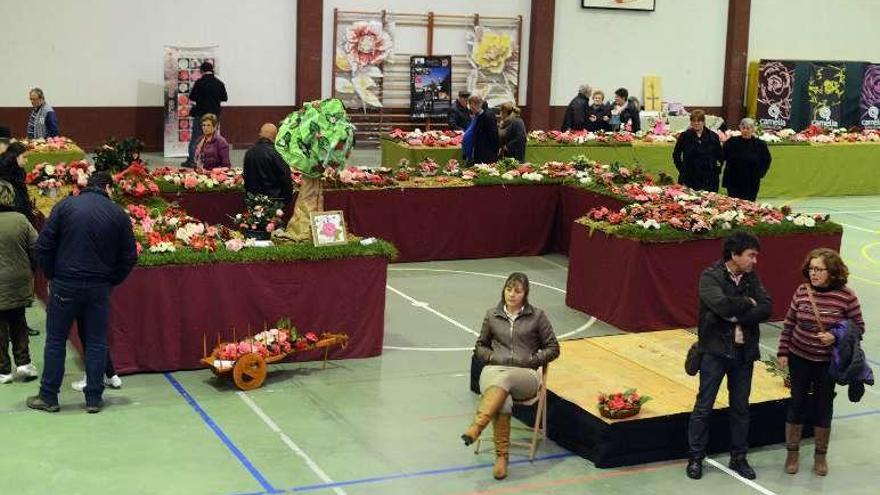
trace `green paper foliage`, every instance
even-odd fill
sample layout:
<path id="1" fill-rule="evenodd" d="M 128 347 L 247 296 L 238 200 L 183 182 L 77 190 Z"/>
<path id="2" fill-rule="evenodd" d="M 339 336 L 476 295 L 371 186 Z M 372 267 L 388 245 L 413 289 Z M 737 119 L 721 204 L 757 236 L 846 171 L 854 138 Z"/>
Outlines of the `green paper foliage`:
<path id="1" fill-rule="evenodd" d="M 349 121 L 342 102 L 336 98 L 305 103 L 303 108 L 288 115 L 281 123 L 275 143 L 275 148 L 289 165 L 311 178 L 316 178 L 321 176 L 326 165 L 343 166 L 354 139 L 354 127 Z"/>

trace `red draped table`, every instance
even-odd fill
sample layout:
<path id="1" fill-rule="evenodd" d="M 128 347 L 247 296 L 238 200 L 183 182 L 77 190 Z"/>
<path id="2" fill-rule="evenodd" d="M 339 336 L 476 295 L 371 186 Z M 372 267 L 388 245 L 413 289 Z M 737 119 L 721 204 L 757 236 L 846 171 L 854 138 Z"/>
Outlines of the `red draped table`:
<path id="1" fill-rule="evenodd" d="M 698 307 L 698 282 L 701 272 L 711 264 L 721 258 L 723 239 L 696 240 L 684 242 L 646 243 L 610 236 L 598 231 L 590 232 L 589 228 L 581 224 L 574 224 L 569 255 L 569 267 L 566 300 L 567 305 L 627 331 L 641 331 L 693 327 L 697 325 Z M 808 251 L 819 247 L 840 248 L 842 234 L 793 234 L 782 236 L 760 237 L 761 248 L 756 271 L 773 301 L 773 321 L 783 320 L 794 290 L 803 280 L 799 269 Z"/>

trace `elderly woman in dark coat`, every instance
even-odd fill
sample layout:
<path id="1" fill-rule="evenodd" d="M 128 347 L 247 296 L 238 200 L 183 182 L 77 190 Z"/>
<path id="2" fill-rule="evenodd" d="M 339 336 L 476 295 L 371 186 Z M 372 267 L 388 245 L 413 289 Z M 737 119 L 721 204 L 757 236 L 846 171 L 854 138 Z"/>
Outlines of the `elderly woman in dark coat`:
<path id="1" fill-rule="evenodd" d="M 718 192 L 721 167 L 723 157 L 719 136 L 705 126 L 705 112 L 701 110 L 695 110 L 690 116 L 691 127 L 680 134 L 673 151 L 673 161 L 679 173 L 678 182 L 693 189 Z"/>
<path id="2" fill-rule="evenodd" d="M 740 124 L 741 135 L 733 137 L 726 141 L 723 148 L 723 155 L 726 163 L 723 178 L 723 185 L 727 190 L 729 196 L 754 201 L 758 193 L 761 180 L 769 169 L 772 159 L 767 144 L 755 136 L 755 121 L 750 118 L 743 118 Z"/>

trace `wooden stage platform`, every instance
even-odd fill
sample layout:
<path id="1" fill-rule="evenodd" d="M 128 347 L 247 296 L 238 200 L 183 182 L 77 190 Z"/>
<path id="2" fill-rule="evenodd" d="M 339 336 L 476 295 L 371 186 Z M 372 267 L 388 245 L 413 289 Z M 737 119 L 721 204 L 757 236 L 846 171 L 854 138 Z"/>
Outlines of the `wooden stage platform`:
<path id="1" fill-rule="evenodd" d="M 548 377 L 548 436 L 558 444 L 594 462 L 597 467 L 613 467 L 686 457 L 687 452 L 687 422 L 693 406 L 698 386 L 698 377 L 687 376 L 682 367 L 688 348 L 696 339 L 696 335 L 684 330 L 662 331 L 589 338 L 561 342 L 561 357 L 550 365 Z M 758 446 L 783 442 L 785 415 L 789 394 L 780 379 L 767 372 L 764 365 L 759 362 L 755 367 L 750 404 L 751 417 L 750 446 Z M 639 415 L 625 420 L 611 420 L 600 416 L 596 401 L 599 392 L 621 391 L 632 387 L 637 388 L 640 394 L 653 397 L 643 407 Z M 717 398 L 711 423 L 709 452 L 724 452 L 728 446 L 727 394 L 725 381 Z M 517 418 L 530 424 L 534 414 L 533 408 L 517 408 L 513 411 Z M 481 366 L 475 361 L 472 366 L 472 390 L 476 391 L 476 384 Z"/>

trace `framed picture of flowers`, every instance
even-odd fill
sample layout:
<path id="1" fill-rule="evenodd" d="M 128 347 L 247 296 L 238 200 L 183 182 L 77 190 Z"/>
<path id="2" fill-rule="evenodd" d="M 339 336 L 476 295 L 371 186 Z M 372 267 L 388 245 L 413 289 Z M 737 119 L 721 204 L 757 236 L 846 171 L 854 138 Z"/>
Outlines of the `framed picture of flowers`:
<path id="1" fill-rule="evenodd" d="M 330 210 L 332 211 L 310 212 L 310 223 L 313 242 L 315 247 L 344 244 L 348 243 L 343 213 L 341 210 Z"/>
<path id="2" fill-rule="evenodd" d="M 654 11 L 655 9 L 656 0 L 582 0 L 582 8 L 589 8 L 614 9 L 625 10 L 650 11 Z"/>

